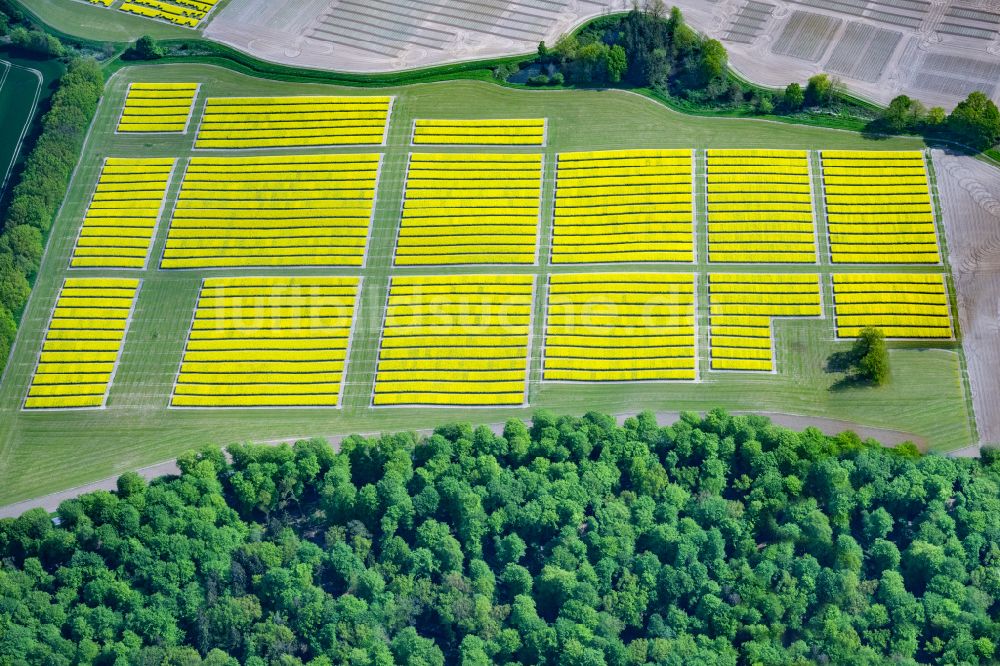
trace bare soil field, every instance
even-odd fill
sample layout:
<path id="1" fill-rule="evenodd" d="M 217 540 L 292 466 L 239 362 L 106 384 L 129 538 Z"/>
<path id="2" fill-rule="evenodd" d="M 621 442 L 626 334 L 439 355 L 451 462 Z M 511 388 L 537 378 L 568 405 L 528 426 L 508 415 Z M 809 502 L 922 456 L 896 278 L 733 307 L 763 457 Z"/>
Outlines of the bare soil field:
<path id="1" fill-rule="evenodd" d="M 980 439 L 984 443 L 1000 443 L 1000 305 L 1000 170 L 971 158 L 952 155 L 940 150 L 933 150 L 933 159 L 943 211 L 951 267 L 957 294 L 959 319 Z"/>
<path id="2" fill-rule="evenodd" d="M 730 0 L 708 3 L 697 0 L 674 0 L 695 28 L 724 42 L 734 67 L 751 80 L 767 85 L 780 86 L 824 71 L 839 77 L 855 93 L 884 104 L 899 94 L 909 94 L 927 103 L 951 108 L 971 91 L 979 89 L 1000 102 L 1000 4 L 994 0 L 960 3 L 956 0 Z"/>
<path id="3" fill-rule="evenodd" d="M 949 109 L 972 90 L 982 90 L 1000 102 L 1000 2 L 989 0 L 961 4 L 956 0 L 673 0 L 695 28 L 726 43 L 734 67 L 753 81 L 778 87 L 823 71 L 836 75 L 856 93 L 883 104 L 902 92 Z M 271 0 L 231 0 L 203 30 L 206 37 L 230 45 L 264 59 L 299 66 L 349 72 L 383 72 L 529 52 L 542 40 L 550 44 L 586 19 L 631 8 L 631 0 L 299 0 L 290 3 Z"/>
<path id="4" fill-rule="evenodd" d="M 302 0 L 279 2 L 272 0 L 232 0 L 203 32 L 207 38 L 226 43 L 256 56 L 291 65 L 355 72 L 377 72 L 415 68 L 451 62 L 533 52 L 539 41 L 553 42 L 583 20 L 605 13 L 627 9 L 629 0 Z"/>

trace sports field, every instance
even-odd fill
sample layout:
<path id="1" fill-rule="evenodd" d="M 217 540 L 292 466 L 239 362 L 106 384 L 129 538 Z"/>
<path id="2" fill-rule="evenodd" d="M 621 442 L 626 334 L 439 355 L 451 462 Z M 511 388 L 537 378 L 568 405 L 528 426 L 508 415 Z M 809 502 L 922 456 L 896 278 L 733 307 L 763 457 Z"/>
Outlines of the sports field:
<path id="1" fill-rule="evenodd" d="M 918 444 L 943 452 L 975 441 L 960 345 L 952 340 L 891 343 L 892 380 L 886 387 L 830 389 L 840 376 L 823 371 L 827 356 L 850 345 L 835 340 L 836 324 L 851 331 L 853 310 L 834 311 L 834 285 L 856 284 L 843 275 L 916 274 L 940 282 L 943 265 L 830 263 L 819 150 L 921 150 L 917 140 L 895 139 L 874 143 L 850 133 L 764 122 L 684 117 L 637 95 L 614 92 L 514 92 L 483 83 L 457 82 L 373 91 L 259 81 L 206 65 L 162 66 L 123 69 L 111 81 L 59 216 L 0 393 L 0 503 L 34 496 L 165 459 L 197 445 L 429 427 L 454 418 L 492 424 L 543 406 L 565 412 L 728 408 L 812 415 L 912 433 Z M 553 216 L 570 214 L 554 198 L 562 153 L 631 150 L 690 151 L 694 183 L 706 183 L 709 149 L 776 149 L 810 151 L 807 189 L 817 209 L 816 263 L 708 263 L 710 237 L 707 210 L 709 193 L 701 185 L 693 190 L 694 262 L 631 263 L 626 249 L 625 262 L 593 264 L 554 261 L 553 241 L 572 215 L 553 227 Z M 200 353 L 218 348 L 192 346 L 201 320 L 229 321 L 226 287 L 248 296 L 273 287 L 327 289 L 318 311 L 298 322 L 288 340 L 327 339 L 327 348 L 343 349 L 345 364 L 320 368 L 314 393 L 326 396 L 318 408 L 203 409 L 191 403 L 238 404 L 210 387 L 226 385 L 225 362 L 244 363 L 247 358 L 222 358 L 222 377 Z M 520 382 L 527 403 L 509 407 L 401 407 L 413 390 L 403 372 L 424 358 L 385 353 L 398 325 L 426 304 L 418 295 L 432 293 L 440 277 L 461 275 L 462 313 L 480 324 L 501 315 L 513 349 L 524 343 L 527 379 Z M 655 274 L 678 297 L 657 302 L 667 317 L 693 317 L 695 326 L 672 330 L 678 360 L 656 382 L 568 383 L 558 377 L 588 378 L 587 370 L 545 357 L 545 338 L 561 334 L 546 303 L 560 284 L 569 315 L 583 284 L 616 284 L 627 273 Z M 22 410 L 56 302 L 67 278 L 125 278 L 141 280 L 103 409 L 47 411 Z M 289 242 L 260 242 L 260 249 L 234 255 L 225 239 L 239 232 L 239 224 L 198 236 L 199 222 L 170 227 L 171 220 L 204 220 L 197 185 L 237 190 L 235 209 L 251 208 L 274 239 L 281 222 L 264 202 L 294 195 L 295 178 L 273 171 L 277 162 L 289 173 L 319 154 L 325 167 L 324 186 L 357 221 L 371 208 L 371 224 L 363 266 L 356 261 L 356 245 L 344 240 L 343 259 L 290 269 L 308 251 Z M 149 160 L 156 172 L 142 192 L 159 192 L 160 175 L 175 158 L 152 238 L 142 229 L 127 244 L 149 252 L 142 269 L 70 268 L 78 237 L 107 158 Z M 267 119 L 241 129 L 266 146 L 223 150 L 194 148 L 209 96 L 247 98 L 309 95 L 362 118 L 357 131 L 367 137 L 356 146 L 271 148 L 276 139 Z M 459 170 L 452 164 L 466 164 L 464 184 L 478 201 L 498 201 L 541 219 L 508 238 L 511 261 L 491 260 L 488 265 L 447 265 L 446 258 L 471 247 L 419 231 L 399 233 L 427 214 L 412 215 L 415 170 Z M 709 356 L 711 318 L 733 315 L 710 304 L 710 272 L 717 284 L 741 284 L 740 275 L 780 273 L 775 294 L 798 293 L 804 281 L 819 289 L 807 304 L 758 296 L 770 312 L 796 316 L 773 321 L 773 372 L 713 370 Z M 130 82 L 200 83 L 187 132 L 116 132 Z M 545 119 L 545 145 L 412 145 L 415 119 L 512 118 Z M 498 355 L 490 378 L 505 397 L 518 393 L 516 354 Z M 384 145 L 377 145 L 370 117 L 384 112 L 350 107 L 352 96 L 362 106 L 382 105 L 371 98 L 392 97 Z M 240 160 L 240 171 L 277 173 L 266 186 L 249 186 L 216 174 Z M 516 175 L 487 188 L 462 153 Z M 864 280 L 842 292 L 884 291 L 897 281 Z M 691 236 L 689 229 L 643 241 L 669 247 Z M 275 343 L 247 334 L 246 349 L 272 352 Z M 335 174 L 348 168 L 357 172 L 358 185 L 347 190 Z M 430 191 L 423 210 L 455 205 Z M 634 369 L 623 363 L 601 369 L 613 380 Z M 197 261 L 174 268 L 160 268 L 168 243 L 170 260 Z M 679 158 L 668 155 L 657 169 L 667 178 Z M 356 316 L 346 321 L 342 312 L 353 296 L 357 284 Z M 489 230 L 467 234 L 491 252 Z M 553 340 L 563 359 L 576 358 L 564 340 Z M 585 233 L 570 233 L 568 249 L 585 242 Z M 541 191 L 537 210 L 526 204 L 534 187 Z M 276 247 L 288 253 L 288 262 L 272 261 Z M 753 351 L 733 355 L 738 360 L 759 360 Z M 440 379 L 467 386 L 466 375 Z M 212 140 L 231 140 L 224 125 Z M 611 337 L 603 342 L 608 349 L 625 348 Z M 468 351 L 478 341 L 461 340 L 455 344 Z M 713 242 L 732 239 L 723 227 Z M 565 171 L 558 177 L 585 178 Z"/>

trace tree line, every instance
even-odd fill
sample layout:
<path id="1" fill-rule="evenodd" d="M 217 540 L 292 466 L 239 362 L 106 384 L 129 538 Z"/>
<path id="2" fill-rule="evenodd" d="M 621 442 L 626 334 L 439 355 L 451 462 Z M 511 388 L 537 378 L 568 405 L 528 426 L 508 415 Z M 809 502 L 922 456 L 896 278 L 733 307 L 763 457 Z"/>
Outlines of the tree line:
<path id="1" fill-rule="evenodd" d="M 16 335 L 17 325 L 39 267 L 48 233 L 64 197 L 104 85 L 103 75 L 97 61 L 79 58 L 71 61 L 51 99 L 51 106 L 41 119 L 40 133 L 25 161 L 15 184 L 6 200 L 7 205 L 0 234 L 0 360 L 0 368 L 6 362 L 10 348 Z"/>
<path id="2" fill-rule="evenodd" d="M 973 92 L 949 114 L 941 107 L 926 109 L 921 103 L 906 96 L 896 97 L 885 111 L 879 111 L 850 99 L 840 81 L 824 73 L 811 77 L 805 85 L 794 82 L 777 92 L 753 86 L 736 78 L 728 69 L 728 53 L 719 41 L 703 37 L 687 26 L 677 6 L 667 11 L 663 0 L 651 0 L 625 14 L 596 19 L 578 33 L 561 38 L 551 49 L 541 42 L 536 58 L 525 66 L 538 73 L 524 81 L 530 85 L 571 84 L 587 86 L 626 84 L 652 90 L 683 106 L 769 115 L 776 114 L 791 116 L 805 112 L 818 112 L 855 118 L 866 122 L 869 132 L 919 133 L 930 138 L 952 139 L 978 150 L 986 150 L 1000 142 L 1000 110 L 983 92 Z M 504 81 L 517 74 L 518 66 L 503 64 L 493 72 Z"/>
<path id="3" fill-rule="evenodd" d="M 177 461 L 182 473 L 150 482 L 130 472 L 119 479 L 117 492 L 98 491 L 61 504 L 54 520 L 40 509 L 0 523 L 0 664 L 176 664 L 322 666 L 334 664 L 639 666 L 643 665 L 988 664 L 1000 658 L 1000 453 L 987 449 L 980 460 L 921 455 L 912 444 L 889 450 L 849 433 L 831 438 L 812 428 L 794 433 L 755 415 L 687 414 L 664 428 L 647 412 L 618 424 L 609 416 L 558 417 L 542 410 L 529 425 L 511 419 L 500 434 L 465 424 L 445 425 L 421 440 L 411 433 L 347 438 L 337 453 L 319 439 L 279 447 L 231 446 L 231 463 L 217 450 L 190 451 Z"/>

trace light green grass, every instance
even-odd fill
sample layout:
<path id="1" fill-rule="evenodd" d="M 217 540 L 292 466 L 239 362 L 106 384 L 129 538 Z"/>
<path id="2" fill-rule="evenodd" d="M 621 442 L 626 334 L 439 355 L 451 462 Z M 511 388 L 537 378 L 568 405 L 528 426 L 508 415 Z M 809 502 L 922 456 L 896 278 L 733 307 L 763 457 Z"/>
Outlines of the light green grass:
<path id="1" fill-rule="evenodd" d="M 558 151 L 642 147 L 695 147 L 871 148 L 920 149 L 917 139 L 895 139 L 874 143 L 852 133 L 756 121 L 695 118 L 680 115 L 637 95 L 618 92 L 554 92 L 514 91 L 476 82 L 454 82 L 388 90 L 396 96 L 379 192 L 360 308 L 341 410 L 170 410 L 166 408 L 203 273 L 156 270 L 168 223 L 161 219 L 150 269 L 140 272 L 144 282 L 106 411 L 27 413 L 20 409 L 58 287 L 65 275 L 76 234 L 103 156 L 190 156 L 194 137 L 125 137 L 112 134 L 129 80 L 201 81 L 212 95 L 359 93 L 364 91 L 251 79 L 219 68 L 196 65 L 162 65 L 127 68 L 110 81 L 89 141 L 58 220 L 0 392 L 0 504 L 50 492 L 165 459 L 202 444 L 422 428 L 457 419 L 488 423 L 528 416 L 535 407 L 548 407 L 560 412 L 705 409 L 764 410 L 820 416 L 908 432 L 935 451 L 963 447 L 974 439 L 957 344 L 923 351 L 912 345 L 893 345 L 893 381 L 884 388 L 829 391 L 835 378 L 821 370 L 827 355 L 848 343 L 834 343 L 832 319 L 777 322 L 778 375 L 710 373 L 701 359 L 701 383 L 585 385 L 540 383 L 544 275 L 552 271 L 580 271 L 584 268 L 547 267 L 555 155 Z M 400 203 L 412 119 L 419 117 L 513 117 L 548 117 L 541 266 L 508 269 L 539 275 L 529 391 L 532 406 L 521 409 L 372 409 L 368 407 Z M 352 270 L 208 271 L 212 275 L 263 274 L 358 274 Z M 701 276 L 700 355 L 707 353 L 705 276 Z M 704 271 L 705 266 L 664 265 L 635 267 L 643 270 Z M 699 255 L 704 256 L 704 219 L 699 215 Z M 172 201 L 179 186 L 179 169 L 167 196 Z M 756 267 L 727 266 L 718 270 L 763 270 Z M 817 271 L 815 266 L 781 268 L 792 271 Z M 491 268 L 460 268 L 461 272 L 491 272 Z M 195 125 L 205 101 L 202 95 L 196 109 Z M 624 270 L 620 265 L 592 270 Z M 830 293 L 823 294 L 829 316 Z M 94 275 L 118 273 L 73 271 Z"/>
<path id="2" fill-rule="evenodd" d="M 185 28 L 160 20 L 146 18 L 116 9 L 120 0 L 111 7 L 90 3 L 86 0 L 18 0 L 28 11 L 59 33 L 93 41 L 130 42 L 143 35 L 149 35 L 157 39 L 180 39 L 197 37 L 201 33 L 194 29 Z M 209 18 L 212 18 L 219 8 L 215 8 Z"/>

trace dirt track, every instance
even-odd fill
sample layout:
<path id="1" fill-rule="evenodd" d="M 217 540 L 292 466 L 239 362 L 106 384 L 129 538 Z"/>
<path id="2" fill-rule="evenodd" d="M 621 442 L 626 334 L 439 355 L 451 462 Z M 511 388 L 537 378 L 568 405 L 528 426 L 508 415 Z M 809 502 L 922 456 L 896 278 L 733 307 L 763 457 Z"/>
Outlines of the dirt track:
<path id="1" fill-rule="evenodd" d="M 770 418 L 775 424 L 797 430 L 801 430 L 807 427 L 815 427 L 827 434 L 838 434 L 846 430 L 852 430 L 864 439 L 873 438 L 890 447 L 906 441 L 913 441 L 920 446 L 922 442 L 906 433 L 863 426 L 837 420 L 766 412 L 761 414 Z M 0 507 L 0 519 L 17 517 L 30 509 L 43 508 L 50 513 L 55 511 L 62 502 L 96 490 L 115 490 L 118 476 L 113 476 L 92 483 L 51 494 L 26 500 Z M 175 461 L 166 461 L 162 463 L 135 470 L 148 480 L 167 475 L 180 474 Z M 664 426 L 680 419 L 679 412 L 656 412 L 657 422 Z M 324 438 L 336 449 L 343 439 L 344 435 L 335 435 Z M 490 424 L 490 428 L 499 435 L 503 430 L 504 424 Z M 275 445 L 299 438 L 292 437 L 263 443 Z M 635 413 L 618 414 L 616 419 L 620 422 Z M 432 430 L 418 430 L 417 435 L 429 435 Z M 377 432 L 366 435 L 376 436 Z"/>
<path id="2" fill-rule="evenodd" d="M 1000 170 L 968 157 L 953 156 L 941 150 L 933 150 L 933 157 L 944 216 L 950 261 L 958 298 L 959 318 L 980 439 L 984 443 L 1000 443 Z"/>

